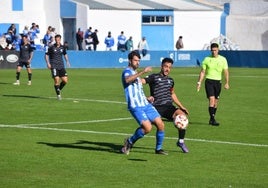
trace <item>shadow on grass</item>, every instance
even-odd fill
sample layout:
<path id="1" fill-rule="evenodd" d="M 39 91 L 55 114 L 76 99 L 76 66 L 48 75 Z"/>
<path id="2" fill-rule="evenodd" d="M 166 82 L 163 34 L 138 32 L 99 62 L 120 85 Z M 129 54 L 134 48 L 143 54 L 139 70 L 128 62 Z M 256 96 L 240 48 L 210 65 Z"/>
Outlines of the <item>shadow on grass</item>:
<path id="1" fill-rule="evenodd" d="M 78 149 L 96 151 L 101 151 L 114 153 L 122 155 L 121 151 L 122 145 L 115 144 L 111 143 L 103 142 L 96 142 L 81 140 L 78 141 L 74 143 L 62 143 L 64 144 L 57 143 L 39 142 L 37 142 L 37 144 L 41 144 L 56 148 L 61 148 Z M 135 153 L 136 152 L 149 153 L 152 153 L 146 149 L 150 149 L 148 148 L 142 147 L 132 147 L 136 149 Z M 148 161 L 144 159 L 128 158 L 128 160 L 135 161 Z M 147 152 L 146 152 L 140 150 L 144 150 L 145 148 Z M 153 148 L 149 148 L 151 149 Z"/>
<path id="2" fill-rule="evenodd" d="M 1 86 L 3 84 L 10 84 L 12 83 L 0 82 Z"/>
<path id="3" fill-rule="evenodd" d="M 70 143 L 64 144 L 56 143 L 38 142 L 36 143 L 38 144 L 42 144 L 53 147 L 58 148 L 63 148 L 80 149 L 86 150 L 101 151 L 110 152 L 114 153 L 118 153 L 119 155 L 122 145 L 112 144 L 114 143 L 98 142 L 94 142 L 81 140 L 74 143 Z"/>
<path id="4" fill-rule="evenodd" d="M 4 97 L 8 97 L 21 98 L 32 98 L 45 99 L 49 99 L 46 97 L 36 96 L 22 95 L 1 95 Z"/>

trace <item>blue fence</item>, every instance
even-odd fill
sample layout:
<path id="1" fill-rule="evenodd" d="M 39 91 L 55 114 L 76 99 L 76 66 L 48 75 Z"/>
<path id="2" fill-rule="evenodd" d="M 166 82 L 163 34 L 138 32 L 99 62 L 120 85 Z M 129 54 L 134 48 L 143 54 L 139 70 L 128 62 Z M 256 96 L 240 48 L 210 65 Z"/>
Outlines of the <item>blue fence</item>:
<path id="1" fill-rule="evenodd" d="M 110 52 L 102 51 L 68 51 L 68 56 L 71 64 L 71 68 L 122 68 L 128 66 L 128 60 L 127 58 L 128 52 L 122 52 L 114 51 Z M 146 56 L 141 59 L 140 67 L 151 66 L 155 67 L 159 67 L 161 60 L 165 57 L 171 57 L 174 61 L 174 67 L 192 67 L 199 66 L 203 60 L 206 56 L 210 55 L 210 51 L 150 51 Z M 245 67 L 268 68 L 268 51 L 221 51 L 220 54 L 224 55 L 227 59 L 230 67 Z M 14 51 L 0 51 L 0 68 L 15 68 L 18 60 L 18 52 Z M 39 69 L 46 68 L 46 65 L 44 57 L 45 54 L 44 51 L 35 51 L 34 56 L 32 62 L 32 68 Z"/>

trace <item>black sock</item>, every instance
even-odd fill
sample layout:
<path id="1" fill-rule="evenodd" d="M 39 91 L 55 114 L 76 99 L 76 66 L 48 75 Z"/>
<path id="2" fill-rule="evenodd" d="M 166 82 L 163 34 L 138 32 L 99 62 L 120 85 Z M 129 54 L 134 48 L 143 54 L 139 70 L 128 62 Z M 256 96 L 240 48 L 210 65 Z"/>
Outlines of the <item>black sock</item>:
<path id="1" fill-rule="evenodd" d="M 60 95 L 60 86 L 58 85 L 54 85 L 55 90 L 57 95 Z"/>
<path id="2" fill-rule="evenodd" d="M 19 80 L 20 78 L 20 72 L 16 72 L 16 80 Z"/>
<path id="3" fill-rule="evenodd" d="M 179 129 L 179 139 L 184 139 L 186 132 L 186 130 L 184 129 Z"/>
<path id="4" fill-rule="evenodd" d="M 215 113 L 214 115 L 215 110 L 214 109 L 216 108 L 212 107 L 209 107 L 208 109 L 210 117 L 211 122 L 213 119 L 214 121 L 214 117 Z"/>
<path id="5" fill-rule="evenodd" d="M 215 119 L 217 109 L 218 108 L 214 108 L 214 117 Z"/>
<path id="6" fill-rule="evenodd" d="M 31 81 L 32 77 L 32 73 L 28 73 L 28 80 Z"/>
<path id="7" fill-rule="evenodd" d="M 63 88 L 66 84 L 65 82 L 61 82 L 59 88 L 61 91 Z"/>

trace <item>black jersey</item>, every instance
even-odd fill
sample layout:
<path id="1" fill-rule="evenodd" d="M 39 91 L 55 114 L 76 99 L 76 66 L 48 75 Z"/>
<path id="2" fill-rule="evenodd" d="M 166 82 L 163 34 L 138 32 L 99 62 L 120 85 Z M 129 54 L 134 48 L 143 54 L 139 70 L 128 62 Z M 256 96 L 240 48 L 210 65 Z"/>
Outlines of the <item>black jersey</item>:
<path id="1" fill-rule="evenodd" d="M 33 49 L 30 44 L 25 44 L 20 45 L 20 54 L 19 61 L 22 62 L 28 62 L 28 61 L 30 58 L 31 54 L 33 51 Z"/>
<path id="2" fill-rule="evenodd" d="M 162 74 L 158 73 L 156 74 L 152 74 L 148 76 L 145 79 L 147 84 L 148 83 L 150 87 L 150 95 L 154 97 L 154 101 L 153 105 L 155 106 L 164 105 L 172 105 L 173 101 L 171 95 L 174 85 L 174 81 L 171 77 L 167 76 L 163 76 Z"/>
<path id="3" fill-rule="evenodd" d="M 49 57 L 49 61 L 51 65 L 51 68 L 54 69 L 60 69 L 64 68 L 64 63 L 63 58 L 62 56 L 67 54 L 65 47 L 62 45 L 61 44 L 58 48 L 56 44 L 55 44 L 51 46 L 47 49 L 46 55 L 50 56 Z"/>

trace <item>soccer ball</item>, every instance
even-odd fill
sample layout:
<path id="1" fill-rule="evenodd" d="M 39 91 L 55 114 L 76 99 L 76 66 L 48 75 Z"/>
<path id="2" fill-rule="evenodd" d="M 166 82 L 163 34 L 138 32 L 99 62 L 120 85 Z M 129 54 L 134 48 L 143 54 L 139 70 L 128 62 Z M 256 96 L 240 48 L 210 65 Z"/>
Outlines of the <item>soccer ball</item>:
<path id="1" fill-rule="evenodd" d="M 187 115 L 181 114 L 179 115 L 177 115 L 174 120 L 174 126 L 177 128 L 182 129 L 186 129 L 188 125 L 189 122 L 187 117 L 185 116 Z"/>

